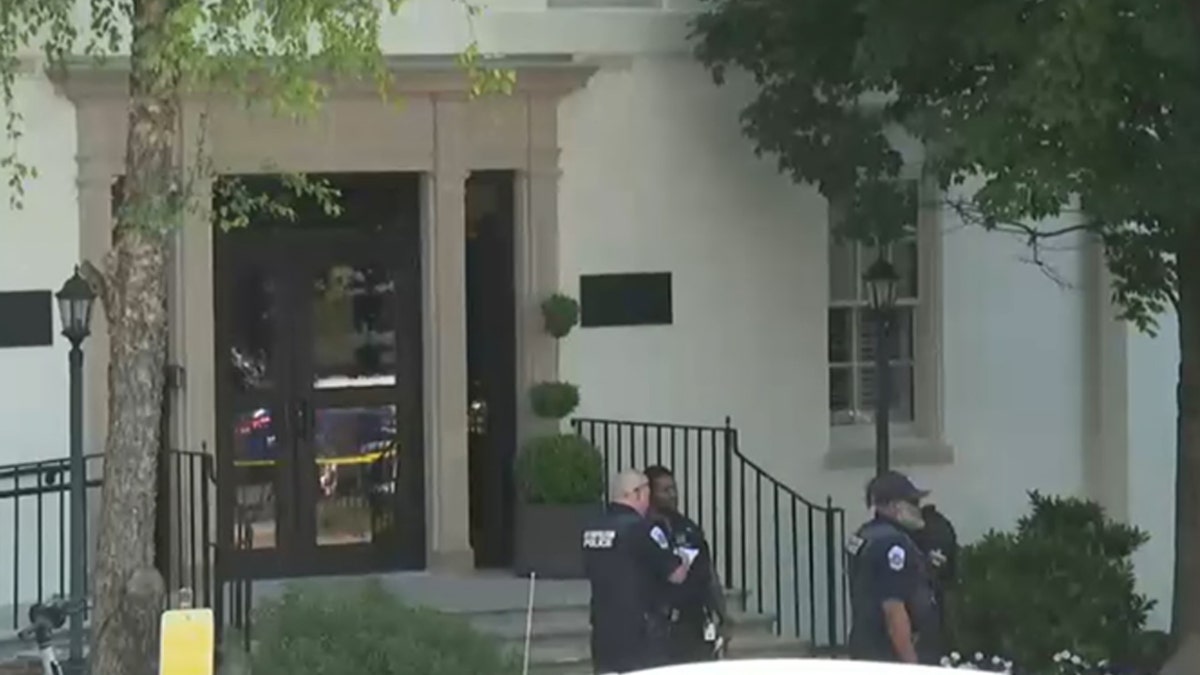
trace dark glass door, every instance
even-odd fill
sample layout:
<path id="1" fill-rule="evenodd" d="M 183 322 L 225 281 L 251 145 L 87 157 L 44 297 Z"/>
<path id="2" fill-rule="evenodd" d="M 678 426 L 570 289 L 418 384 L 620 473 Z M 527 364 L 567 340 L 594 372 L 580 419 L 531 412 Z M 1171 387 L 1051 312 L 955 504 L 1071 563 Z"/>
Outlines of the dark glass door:
<path id="1" fill-rule="evenodd" d="M 228 435 L 220 453 L 224 541 L 232 546 L 232 565 L 252 576 L 285 576 L 424 567 L 423 475 L 421 409 L 419 236 L 414 225 L 385 232 L 370 228 L 267 228 L 218 236 L 218 413 Z"/>

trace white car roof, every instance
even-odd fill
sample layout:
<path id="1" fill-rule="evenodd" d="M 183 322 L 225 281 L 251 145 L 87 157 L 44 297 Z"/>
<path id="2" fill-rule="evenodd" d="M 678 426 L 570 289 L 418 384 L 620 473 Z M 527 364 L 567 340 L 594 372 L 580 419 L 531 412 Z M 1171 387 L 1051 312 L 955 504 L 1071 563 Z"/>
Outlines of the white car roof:
<path id="1" fill-rule="evenodd" d="M 639 675 L 851 675 L 943 675 L 946 669 L 936 667 L 843 660 L 817 659 L 765 659 L 761 660 L 728 660 L 673 666 L 638 671 Z"/>

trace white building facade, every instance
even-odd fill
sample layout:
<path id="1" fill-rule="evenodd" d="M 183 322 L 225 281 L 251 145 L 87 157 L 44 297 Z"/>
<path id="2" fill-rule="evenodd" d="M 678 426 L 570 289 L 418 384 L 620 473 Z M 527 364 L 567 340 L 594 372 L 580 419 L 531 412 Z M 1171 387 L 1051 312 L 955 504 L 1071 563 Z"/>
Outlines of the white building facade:
<path id="1" fill-rule="evenodd" d="M 235 173 L 257 173 L 264 162 L 310 172 L 406 172 L 418 175 L 421 288 L 420 369 L 408 414 L 419 416 L 427 564 L 457 566 L 471 551 L 467 501 L 469 433 L 463 402 L 470 398 L 463 220 L 470 218 L 462 182 L 474 171 L 513 171 L 515 392 L 555 376 L 581 385 L 581 416 L 710 425 L 733 418 L 744 453 L 785 484 L 815 500 L 829 495 L 855 519 L 865 515 L 861 490 L 873 467 L 873 432 L 859 411 L 870 408 L 870 359 L 857 280 L 871 254 L 834 245 L 827 202 L 813 189 L 794 185 L 768 160 L 755 159 L 736 117 L 751 91 L 736 83 L 718 89 L 690 56 L 685 37 L 692 4 L 678 0 L 505 0 L 487 8 L 473 27 L 484 51 L 512 58 L 519 88 L 510 99 L 469 102 L 454 94 L 455 78 L 416 60 L 398 67 L 407 104 L 399 111 L 355 92 L 336 96 L 314 134 L 224 108 L 210 122 L 216 163 Z M 1026 491 L 1090 496 L 1152 535 L 1137 564 L 1144 591 L 1162 602 L 1154 620 L 1161 625 L 1169 614 L 1174 475 L 1174 386 L 1178 353 L 1173 319 L 1163 318 L 1161 338 L 1150 338 L 1115 320 L 1098 251 L 1084 241 L 1063 242 L 1045 256 L 1054 278 L 1029 263 L 1023 242 L 964 226 L 922 185 L 925 199 L 916 244 L 894 255 L 905 276 L 893 463 L 929 488 L 967 541 L 993 527 L 1008 528 L 1027 507 Z M 123 138 L 120 77 L 86 72 L 58 85 L 32 73 L 18 87 L 27 128 L 22 154 L 39 169 L 20 212 L 0 209 L 0 292 L 57 289 L 79 259 L 102 256 Z M 190 223 L 180 236 L 172 280 L 172 359 L 187 375 L 175 401 L 174 447 L 221 452 L 222 426 L 235 420 L 222 402 L 217 315 L 223 297 L 214 234 L 206 223 Z M 0 348 L 0 465 L 67 454 L 66 340 L 55 336 L 52 345 Z M 558 349 L 537 332 L 536 303 L 556 290 L 578 297 L 581 275 L 669 272 L 672 312 L 670 324 L 577 329 Z M 414 0 L 385 30 L 386 48 L 396 55 L 453 55 L 470 39 L 461 8 L 444 0 Z M 102 450 L 105 343 L 102 326 L 88 344 L 88 451 Z M 35 517 L 0 504 L 0 530 Z M 525 412 L 513 411 L 518 437 L 528 429 Z M 25 573 L 21 595 L 36 593 Z M 0 589 L 13 580 L 0 568 Z"/>

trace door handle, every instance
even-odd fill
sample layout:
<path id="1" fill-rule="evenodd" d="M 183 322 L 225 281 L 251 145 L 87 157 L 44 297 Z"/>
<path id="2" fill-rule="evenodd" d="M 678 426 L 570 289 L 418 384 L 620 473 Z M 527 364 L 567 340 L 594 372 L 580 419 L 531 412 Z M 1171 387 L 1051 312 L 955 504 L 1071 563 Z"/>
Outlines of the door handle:
<path id="1" fill-rule="evenodd" d="M 309 403 L 304 400 L 299 400 L 294 406 L 295 421 L 297 436 L 302 440 L 311 441 L 313 425 L 312 415 Z"/>
<path id="2" fill-rule="evenodd" d="M 479 399 L 475 399 L 470 402 L 468 410 L 468 423 L 470 433 L 477 435 L 486 435 L 488 426 L 488 407 L 486 401 Z"/>

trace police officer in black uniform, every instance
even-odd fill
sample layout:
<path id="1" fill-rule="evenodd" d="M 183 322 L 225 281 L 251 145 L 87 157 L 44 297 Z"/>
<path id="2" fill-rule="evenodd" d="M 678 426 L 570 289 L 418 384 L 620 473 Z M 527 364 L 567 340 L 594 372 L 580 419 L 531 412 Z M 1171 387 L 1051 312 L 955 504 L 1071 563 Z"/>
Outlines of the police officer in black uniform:
<path id="1" fill-rule="evenodd" d="M 919 502 L 929 494 L 915 487 L 907 477 L 897 472 L 887 472 L 876 477 L 867 486 L 868 497 L 875 513 L 874 518 L 860 528 L 847 544 L 850 561 L 851 591 L 853 621 L 849 645 L 851 659 L 872 661 L 937 664 L 942 655 L 932 569 L 911 535 L 925 526 Z"/>
<path id="2" fill-rule="evenodd" d="M 668 655 L 671 663 L 684 663 L 717 659 L 718 645 L 722 648 L 728 644 L 730 621 L 726 610 L 725 595 L 713 563 L 710 547 L 701 527 L 679 511 L 677 486 L 673 472 L 662 466 L 651 466 L 644 471 L 651 484 L 651 506 L 649 514 L 652 521 L 662 526 L 675 549 L 690 549 L 699 552 L 692 565 L 685 582 L 671 589 L 671 617 Z"/>
<path id="3" fill-rule="evenodd" d="M 953 600 L 953 591 L 957 576 L 957 565 L 959 546 L 955 529 L 950 520 L 932 504 L 924 504 L 922 508 L 922 516 L 926 526 L 914 533 L 914 539 L 918 546 L 924 553 L 932 568 L 935 584 L 935 598 L 937 605 L 941 635 L 945 644 L 953 644 L 953 636 L 950 630 L 951 626 L 947 620 L 950 604 Z"/>
<path id="4" fill-rule="evenodd" d="M 591 585 L 590 615 L 592 630 L 591 642 L 592 660 L 596 673 L 622 673 L 664 665 L 667 660 L 667 624 L 669 616 L 669 587 L 685 582 L 690 566 L 675 553 L 664 530 L 645 518 L 650 502 L 650 485 L 643 473 L 627 470 L 614 478 L 611 488 L 611 501 L 605 513 L 588 524 L 583 533 L 582 543 L 586 573 Z"/>

